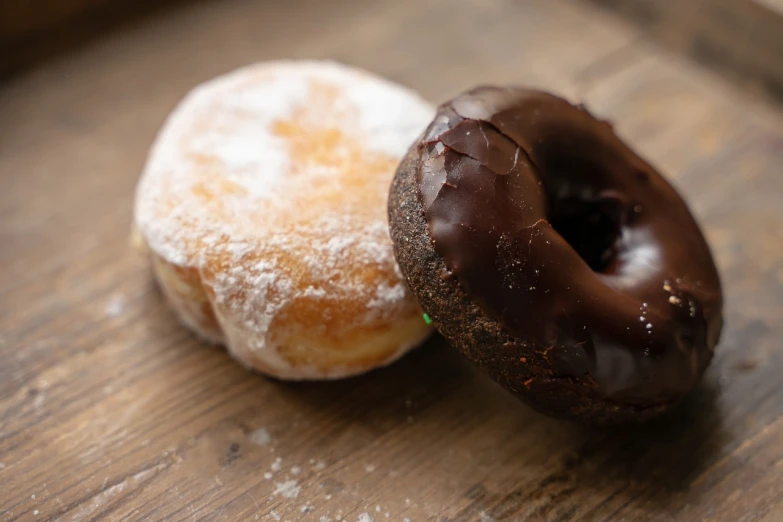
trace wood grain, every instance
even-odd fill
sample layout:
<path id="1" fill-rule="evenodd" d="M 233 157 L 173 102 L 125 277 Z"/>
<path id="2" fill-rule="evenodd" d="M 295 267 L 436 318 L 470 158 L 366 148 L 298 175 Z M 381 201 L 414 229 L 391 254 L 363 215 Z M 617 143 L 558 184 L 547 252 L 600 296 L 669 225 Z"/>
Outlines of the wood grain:
<path id="1" fill-rule="evenodd" d="M 741 94 L 712 75 L 647 44 L 636 29 L 587 4 L 541 0 L 349 2 L 231 0 L 195 3 L 130 26 L 0 85 L 0 517 L 4 520 L 356 520 L 365 512 L 376 521 L 665 520 L 775 521 L 783 518 L 783 322 L 783 175 L 783 116 L 773 108 Z M 594 112 L 615 120 L 620 133 L 666 172 L 691 203 L 716 253 L 726 290 L 726 328 L 716 358 L 701 387 L 670 415 L 644 427 L 593 430 L 543 417 L 529 410 L 472 368 L 437 338 L 391 367 L 358 378 L 332 383 L 284 384 L 246 372 L 218 348 L 200 344 L 175 322 L 152 284 L 147 266 L 127 245 L 133 190 L 148 148 L 167 113 L 192 85 L 249 62 L 280 57 L 330 57 L 370 69 L 418 89 L 436 102 L 477 83 L 519 82 L 541 86 L 585 100 Z"/>
<path id="2" fill-rule="evenodd" d="M 134 21 L 146 16 L 154 16 L 163 9 L 175 7 L 178 0 L 4 0 L 0 4 L 0 79 L 7 77 L 38 62 L 88 44 L 98 37 L 129 21 Z"/>
<path id="3" fill-rule="evenodd" d="M 766 96 L 775 103 L 783 102 L 783 14 L 781 0 L 689 0 L 685 2 L 663 2 L 656 0 L 590 0 L 597 5 L 611 8 L 637 24 L 644 35 L 693 60 L 723 74 L 740 85 Z"/>

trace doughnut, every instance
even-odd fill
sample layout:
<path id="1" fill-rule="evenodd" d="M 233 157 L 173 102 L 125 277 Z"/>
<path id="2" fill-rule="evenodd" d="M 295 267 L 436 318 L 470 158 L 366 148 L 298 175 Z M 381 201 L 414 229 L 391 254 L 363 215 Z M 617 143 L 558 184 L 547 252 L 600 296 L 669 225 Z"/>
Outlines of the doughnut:
<path id="1" fill-rule="evenodd" d="M 412 91 L 368 73 L 335 63 L 314 61 L 282 62 L 256 64 L 204 83 L 192 90 L 170 115 L 152 147 L 137 188 L 134 213 L 137 242 L 147 251 L 161 291 L 181 322 L 207 341 L 224 344 L 231 355 L 248 367 L 279 379 L 330 379 L 354 375 L 391 363 L 431 333 L 394 260 L 385 210 L 389 184 L 401 157 L 433 117 L 434 108 Z"/>
<path id="2" fill-rule="evenodd" d="M 502 386 L 543 413 L 595 424 L 641 421 L 666 411 L 696 385 L 712 357 L 722 326 L 722 294 L 718 273 L 707 243 L 683 199 L 659 173 L 615 135 L 612 125 L 552 94 L 523 88 L 486 86 L 473 89 L 440 106 L 432 123 L 412 146 L 396 172 L 389 196 L 389 224 L 395 255 L 408 284 L 437 330 L 457 349 Z"/>

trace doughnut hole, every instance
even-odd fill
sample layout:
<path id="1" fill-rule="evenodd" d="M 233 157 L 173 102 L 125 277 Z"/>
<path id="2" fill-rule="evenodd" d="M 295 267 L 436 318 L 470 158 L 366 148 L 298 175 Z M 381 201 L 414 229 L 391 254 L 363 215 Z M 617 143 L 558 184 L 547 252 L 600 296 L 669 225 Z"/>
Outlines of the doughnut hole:
<path id="1" fill-rule="evenodd" d="M 610 196 L 592 199 L 572 197 L 550 199 L 549 221 L 552 226 L 580 256 L 593 271 L 600 273 L 613 273 L 616 265 L 617 254 L 620 248 L 622 233 L 624 209 L 621 201 Z"/>

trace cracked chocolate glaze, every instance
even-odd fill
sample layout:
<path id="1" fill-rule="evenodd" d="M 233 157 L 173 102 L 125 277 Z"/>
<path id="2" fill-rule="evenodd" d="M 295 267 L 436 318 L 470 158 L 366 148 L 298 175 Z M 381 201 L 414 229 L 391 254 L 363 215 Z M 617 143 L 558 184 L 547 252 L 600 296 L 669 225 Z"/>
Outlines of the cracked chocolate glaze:
<path id="1" fill-rule="evenodd" d="M 610 124 L 595 118 L 583 108 L 547 93 L 517 88 L 478 87 L 443 105 L 418 145 L 417 179 L 420 199 L 434 248 L 465 291 L 487 315 L 495 319 L 518 342 L 534 346 L 550 362 L 549 378 L 576 378 L 593 393 L 612 401 L 643 406 L 675 400 L 694 387 L 710 360 L 722 328 L 722 296 L 718 273 L 706 242 L 684 201 L 662 176 L 615 135 Z"/>

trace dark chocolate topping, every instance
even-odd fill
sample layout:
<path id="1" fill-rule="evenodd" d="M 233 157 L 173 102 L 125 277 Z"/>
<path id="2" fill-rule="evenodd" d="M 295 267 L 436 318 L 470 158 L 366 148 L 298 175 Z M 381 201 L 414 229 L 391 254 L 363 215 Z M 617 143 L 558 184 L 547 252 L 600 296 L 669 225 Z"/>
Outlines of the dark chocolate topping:
<path id="1" fill-rule="evenodd" d="M 664 179 L 615 135 L 610 125 L 562 99 L 546 93 L 516 88 L 480 87 L 443 105 L 420 145 L 419 192 L 434 247 L 464 289 L 488 316 L 495 318 L 519 343 L 530 343 L 546 354 L 555 376 L 578 377 L 594 384 L 596 394 L 612 400 L 642 404 L 671 400 L 692 388 L 710 359 L 722 326 L 720 281 L 707 244 L 684 201 Z"/>

